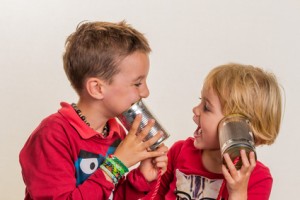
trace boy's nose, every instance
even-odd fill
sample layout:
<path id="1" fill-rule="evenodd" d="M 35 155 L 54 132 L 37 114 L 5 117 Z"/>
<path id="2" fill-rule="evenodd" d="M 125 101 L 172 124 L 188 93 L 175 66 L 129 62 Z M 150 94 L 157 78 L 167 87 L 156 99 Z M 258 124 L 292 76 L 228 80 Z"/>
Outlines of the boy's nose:
<path id="1" fill-rule="evenodd" d="M 143 86 L 143 88 L 140 92 L 140 96 L 143 98 L 144 98 L 148 97 L 150 93 L 147 85 L 146 84 L 144 88 Z"/>

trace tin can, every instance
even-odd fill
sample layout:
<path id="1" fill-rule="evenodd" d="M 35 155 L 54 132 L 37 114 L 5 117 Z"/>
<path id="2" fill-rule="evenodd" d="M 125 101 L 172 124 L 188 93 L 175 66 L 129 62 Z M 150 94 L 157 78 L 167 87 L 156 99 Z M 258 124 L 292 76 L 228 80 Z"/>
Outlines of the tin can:
<path id="1" fill-rule="evenodd" d="M 221 153 L 223 160 L 223 162 L 226 166 L 226 163 L 223 157 L 224 153 L 228 153 L 231 159 L 235 165 L 236 169 L 240 169 L 242 165 L 242 161 L 240 158 L 240 150 L 244 148 L 249 160 L 249 154 L 252 150 L 255 154 L 255 160 L 257 155 L 255 150 L 253 132 L 249 120 L 245 117 L 241 115 L 237 114 L 233 114 L 225 117 L 219 122 L 218 129 L 219 138 Z"/>
<path id="2" fill-rule="evenodd" d="M 145 138 L 144 141 L 146 141 L 153 137 L 153 136 L 157 134 L 158 131 L 162 131 L 163 133 L 162 137 L 152 145 L 150 146 L 150 150 L 154 150 L 164 141 L 170 136 L 167 131 L 163 128 L 156 118 L 154 117 L 152 113 L 145 104 L 142 100 L 140 100 L 134 104 L 127 110 L 117 117 L 122 124 L 128 132 L 130 130 L 134 120 L 137 115 L 140 114 L 142 115 L 141 124 L 140 122 L 138 131 L 139 133 L 147 124 L 149 119 L 154 119 L 155 123 Z"/>

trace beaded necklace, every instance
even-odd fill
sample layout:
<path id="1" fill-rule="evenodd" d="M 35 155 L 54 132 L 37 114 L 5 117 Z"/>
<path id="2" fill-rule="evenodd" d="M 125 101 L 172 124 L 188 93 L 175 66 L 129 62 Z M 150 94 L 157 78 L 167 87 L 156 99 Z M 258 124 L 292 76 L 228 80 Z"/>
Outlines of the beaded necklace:
<path id="1" fill-rule="evenodd" d="M 86 119 L 86 118 L 82 113 L 80 109 L 79 109 L 75 103 L 72 103 L 71 105 L 75 111 L 81 119 L 83 121 L 87 124 L 86 125 L 90 126 L 90 124 Z M 109 132 L 109 128 L 107 123 L 106 123 L 103 129 L 103 132 L 100 134 L 104 137 L 108 137 L 107 136 Z"/>

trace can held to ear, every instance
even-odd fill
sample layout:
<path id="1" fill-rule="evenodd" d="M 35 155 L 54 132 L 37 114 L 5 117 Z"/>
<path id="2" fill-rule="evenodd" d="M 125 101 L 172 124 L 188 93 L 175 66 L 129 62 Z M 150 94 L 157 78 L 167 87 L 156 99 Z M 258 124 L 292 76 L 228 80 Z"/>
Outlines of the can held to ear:
<path id="1" fill-rule="evenodd" d="M 131 106 L 128 110 L 124 112 L 119 116 L 117 117 L 122 124 L 126 129 L 128 131 L 130 130 L 133 122 L 135 118 L 138 114 L 142 115 L 141 123 L 140 123 L 138 132 L 139 132 L 147 125 L 148 121 L 148 120 L 153 119 L 155 120 L 155 123 L 147 135 L 144 139 L 144 141 L 146 141 L 153 137 L 158 131 L 162 131 L 163 133 L 162 137 L 152 145 L 150 146 L 150 150 L 154 150 L 164 141 L 170 136 L 168 133 L 160 124 L 147 107 L 142 100 L 140 100 Z"/>
<path id="2" fill-rule="evenodd" d="M 234 162 L 236 169 L 240 169 L 242 166 L 242 161 L 240 158 L 240 150 L 244 148 L 249 160 L 249 154 L 252 150 L 255 154 L 255 159 L 257 158 L 254 141 L 253 132 L 248 119 L 241 115 L 237 114 L 233 114 L 225 117 L 219 122 L 218 129 L 219 138 L 220 146 L 223 162 L 226 166 L 226 163 L 223 157 L 224 153 L 228 153 L 232 161 Z"/>

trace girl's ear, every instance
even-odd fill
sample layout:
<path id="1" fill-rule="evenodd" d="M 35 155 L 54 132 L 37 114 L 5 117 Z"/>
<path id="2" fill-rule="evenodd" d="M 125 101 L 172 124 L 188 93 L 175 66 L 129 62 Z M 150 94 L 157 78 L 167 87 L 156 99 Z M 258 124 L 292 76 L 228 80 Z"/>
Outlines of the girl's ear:
<path id="1" fill-rule="evenodd" d="M 87 78 L 86 85 L 86 89 L 88 94 L 92 97 L 96 99 L 103 99 L 104 95 L 103 97 L 103 94 L 105 82 L 97 78 L 89 78 L 88 80 Z"/>

